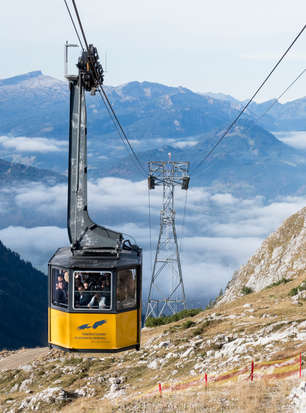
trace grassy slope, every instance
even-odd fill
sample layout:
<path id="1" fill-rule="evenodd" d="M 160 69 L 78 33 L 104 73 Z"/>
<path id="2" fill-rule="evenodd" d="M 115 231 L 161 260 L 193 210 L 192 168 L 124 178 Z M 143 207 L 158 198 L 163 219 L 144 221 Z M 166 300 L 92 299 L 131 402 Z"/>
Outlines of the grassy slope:
<path id="1" fill-rule="evenodd" d="M 89 394 L 90 398 L 72 398 L 67 401 L 59 401 L 55 404 L 41 404 L 40 408 L 45 412 L 62 411 L 66 413 L 81 412 L 171 412 L 175 411 L 190 412 L 211 412 L 215 411 L 234 412 L 243 411 L 254 412 L 259 409 L 263 412 L 281 411 L 287 402 L 287 396 L 292 386 L 297 384 L 297 379 L 274 382 L 259 381 L 255 383 L 211 388 L 207 391 L 194 389 L 161 398 L 154 396 L 142 399 L 141 394 L 154 387 L 158 382 L 179 381 L 190 375 L 196 363 L 203 363 L 210 372 L 222 373 L 238 365 L 242 367 L 249 363 L 249 358 L 256 360 L 283 358 L 301 351 L 306 353 L 306 342 L 293 335 L 287 340 L 275 341 L 272 346 L 252 345 L 252 338 L 262 329 L 270 326 L 271 334 L 277 333 L 283 329 L 302 322 L 306 319 L 306 302 L 301 301 L 299 305 L 292 304 L 289 292 L 303 281 L 306 276 L 301 276 L 293 281 L 242 297 L 234 302 L 214 309 L 207 310 L 190 319 L 196 324 L 186 323 L 186 319 L 167 325 L 143 330 L 143 347 L 140 352 L 133 351 L 111 355 L 83 355 L 65 354 L 59 351 L 52 351 L 45 357 L 35 362 L 35 367 L 32 371 L 14 370 L 3 373 L 0 382 L 0 410 L 19 404 L 26 397 L 31 397 L 43 389 L 58 386 L 73 394 L 77 389 L 84 388 Z M 221 335 L 231 338 L 233 344 L 240 339 L 245 340 L 246 352 L 233 361 L 231 354 L 216 358 L 222 347 L 214 340 Z M 110 389 L 110 378 L 117 378 L 122 382 L 117 386 L 125 391 L 123 398 L 116 398 L 117 402 L 105 399 L 101 400 Z M 28 395 L 23 391 L 9 392 L 13 385 L 30 378 L 32 381 L 28 388 L 34 393 Z M 193 355 L 185 358 L 165 358 L 170 352 L 180 355 L 188 349 L 192 342 L 198 342 L 193 347 Z M 162 366 L 155 370 L 146 366 L 154 359 L 166 360 Z M 169 347 L 160 347 L 159 342 L 170 341 Z M 139 399 L 134 399 L 135 394 L 139 394 Z M 277 323 L 286 322 L 285 327 Z M 243 306 L 250 303 L 252 312 L 249 307 Z"/>

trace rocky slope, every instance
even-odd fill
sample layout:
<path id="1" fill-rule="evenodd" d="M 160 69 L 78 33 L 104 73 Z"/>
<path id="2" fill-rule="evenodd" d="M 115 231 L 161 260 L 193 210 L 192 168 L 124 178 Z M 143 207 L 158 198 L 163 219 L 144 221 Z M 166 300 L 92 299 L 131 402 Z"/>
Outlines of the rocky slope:
<path id="1" fill-rule="evenodd" d="M 271 234 L 263 243 L 254 256 L 250 258 L 246 265 L 242 266 L 234 275 L 227 288 L 223 296 L 219 301 L 220 304 L 232 301 L 245 293 L 253 291 L 259 291 L 274 283 L 279 283 L 294 279 L 306 273 L 306 207 L 297 213 L 288 218 L 281 226 L 278 230 Z"/>
<path id="2" fill-rule="evenodd" d="M 302 353 L 304 364 L 306 359 L 306 327 L 305 302 L 302 298 L 297 305 L 291 301 L 290 291 L 304 281 L 306 275 L 301 275 L 293 280 L 240 298 L 231 303 L 221 305 L 216 309 L 208 309 L 194 317 L 163 326 L 143 329 L 141 350 L 114 354 L 72 354 L 46 349 L 39 350 L 29 358 L 24 350 L 11 355 L 7 352 L 0 354 L 0 410 L 4 413 L 28 412 L 35 411 L 72 413 L 77 412 L 144 412 L 148 413 L 167 412 L 255 412 L 296 412 L 303 405 L 306 394 L 304 369 L 301 383 L 297 372 L 287 380 L 260 379 L 255 370 L 255 382 L 249 383 L 249 370 L 252 359 L 257 363 L 267 360 L 277 360 Z M 211 378 L 236 368 L 246 368 L 245 373 L 238 382 L 233 381 L 217 385 L 212 384 Z M 158 383 L 168 383 L 180 389 L 163 397 L 158 396 Z M 202 378 L 197 386 L 187 387 L 186 383 L 198 380 L 198 376 Z M 209 387 L 205 389 L 204 378 L 207 372 Z M 271 373 L 271 366 L 266 373 Z"/>
<path id="3" fill-rule="evenodd" d="M 163 326 L 143 329 L 141 350 L 115 354 L 71 354 L 45 348 L 0 353 L 0 412 L 13 413 L 37 411 L 62 413 L 90 412 L 151 413 L 182 412 L 187 413 L 208 412 L 249 413 L 304 412 L 306 396 L 306 302 L 305 243 L 306 207 L 288 219 L 283 225 L 265 241 L 260 249 L 236 275 L 217 307 L 208 309 L 195 316 Z M 288 378 L 280 369 L 276 375 L 274 368 L 283 368 L 280 360 L 286 360 L 290 357 L 298 358 L 301 353 L 303 362 L 302 377 L 298 375 L 298 365 Z M 250 367 L 253 360 L 256 366 L 265 365 L 264 375 L 259 368 L 255 369 L 254 382 L 250 383 Z M 165 392 L 166 383 L 175 389 L 171 392 Z M 159 382 L 164 390 L 162 398 L 158 392 Z M 208 376 L 208 387 L 204 384 L 205 372 Z M 223 376 L 219 384 L 214 378 Z"/>

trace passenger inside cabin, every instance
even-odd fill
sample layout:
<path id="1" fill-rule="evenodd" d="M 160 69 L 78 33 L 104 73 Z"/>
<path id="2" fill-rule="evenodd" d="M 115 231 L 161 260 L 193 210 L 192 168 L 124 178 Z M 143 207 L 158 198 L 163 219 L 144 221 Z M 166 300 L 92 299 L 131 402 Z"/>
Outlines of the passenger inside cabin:
<path id="1" fill-rule="evenodd" d="M 110 285 L 111 285 L 109 276 L 106 276 L 105 283 L 105 287 L 107 291 L 110 291 Z"/>
<path id="2" fill-rule="evenodd" d="M 81 282 L 80 278 L 79 278 L 75 280 L 75 291 L 79 291 L 78 290 L 80 286 L 83 287 L 84 287 L 82 282 Z"/>
<path id="3" fill-rule="evenodd" d="M 83 307 L 88 305 L 91 299 L 90 293 L 87 291 L 85 289 L 83 285 L 80 285 L 78 288 L 78 295 L 77 293 L 78 298 L 76 299 L 75 300 L 76 304 L 78 304 L 78 306 Z"/>
<path id="4" fill-rule="evenodd" d="M 111 301 L 111 273 L 97 272 L 88 273 L 80 272 L 74 272 L 74 307 L 80 307 L 97 308 L 101 309 L 105 308 L 109 310 Z"/>
<path id="5" fill-rule="evenodd" d="M 110 306 L 110 283 L 107 283 L 107 280 L 102 280 L 101 284 L 99 288 L 100 292 L 101 290 L 102 297 L 104 297 L 104 308 L 109 308 Z M 109 284 L 108 286 L 106 285 Z"/>
<path id="6" fill-rule="evenodd" d="M 97 308 L 102 309 L 106 307 L 105 302 L 105 297 L 100 294 L 96 293 L 89 302 L 88 307 L 93 308 Z"/>
<path id="7" fill-rule="evenodd" d="M 66 291 L 64 287 L 63 280 L 60 280 L 56 285 L 55 296 L 55 300 L 57 304 L 62 305 L 67 305 L 68 301 L 68 296 Z"/>
<path id="8" fill-rule="evenodd" d="M 68 287 L 69 279 L 69 273 L 70 272 L 66 271 L 64 273 L 64 279 L 67 284 Z"/>
<path id="9" fill-rule="evenodd" d="M 57 278 L 57 285 L 60 282 L 62 282 L 64 290 L 65 290 L 67 294 L 68 290 L 68 283 L 64 278 L 63 274 L 61 273 L 60 273 Z"/>

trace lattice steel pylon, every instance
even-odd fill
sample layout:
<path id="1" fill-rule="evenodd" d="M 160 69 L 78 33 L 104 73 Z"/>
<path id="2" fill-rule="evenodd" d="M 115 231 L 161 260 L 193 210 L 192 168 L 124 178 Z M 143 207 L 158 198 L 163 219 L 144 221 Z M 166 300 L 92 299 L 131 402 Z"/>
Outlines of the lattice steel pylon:
<path id="1" fill-rule="evenodd" d="M 180 186 L 182 189 L 187 190 L 189 185 L 190 177 L 188 176 L 189 162 L 179 162 L 171 161 L 171 154 L 169 154 L 169 161 L 149 161 L 149 175 L 148 180 L 149 190 L 153 189 L 158 185 L 163 185 L 163 194 L 162 205 L 160 215 L 160 228 L 152 274 L 147 304 L 146 317 L 158 317 L 169 314 L 174 314 L 180 310 L 186 308 L 186 300 L 176 229 L 175 222 L 174 191 L 176 186 Z"/>

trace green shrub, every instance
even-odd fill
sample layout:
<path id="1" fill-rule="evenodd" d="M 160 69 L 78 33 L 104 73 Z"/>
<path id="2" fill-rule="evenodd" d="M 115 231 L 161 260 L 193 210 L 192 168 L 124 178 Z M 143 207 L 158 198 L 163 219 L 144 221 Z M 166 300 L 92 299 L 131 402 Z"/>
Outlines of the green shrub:
<path id="1" fill-rule="evenodd" d="M 186 309 L 179 312 L 173 315 L 169 316 L 164 316 L 155 318 L 153 317 L 148 317 L 145 324 L 146 327 L 154 327 L 171 323 L 172 322 L 178 321 L 184 318 L 191 317 L 192 317 L 203 311 L 200 307 L 196 309 Z"/>
<path id="2" fill-rule="evenodd" d="M 193 336 L 201 335 L 207 328 L 220 323 L 223 321 L 221 320 L 214 320 L 208 319 L 206 320 L 200 324 L 197 328 L 193 330 Z"/>
<path id="3" fill-rule="evenodd" d="M 170 327 L 166 330 L 164 331 L 167 332 L 168 332 L 172 334 L 173 333 L 177 332 L 177 330 L 181 327 L 178 325 L 174 325 Z"/>
<path id="4" fill-rule="evenodd" d="M 194 337 L 202 334 L 204 330 L 203 326 L 201 326 L 197 328 L 193 331 L 193 335 Z"/>
<path id="5" fill-rule="evenodd" d="M 182 328 L 185 329 L 187 329 L 191 327 L 196 325 L 196 323 L 195 322 L 191 320 L 189 320 L 185 321 L 182 325 Z"/>
<path id="6" fill-rule="evenodd" d="M 295 296 L 299 291 L 303 291 L 306 290 L 306 280 L 305 280 L 297 287 L 292 288 L 289 292 L 289 296 Z"/>
<path id="7" fill-rule="evenodd" d="M 249 287 L 245 286 L 241 289 L 241 292 L 243 295 L 247 295 L 253 293 L 253 289 Z"/>
<path id="8" fill-rule="evenodd" d="M 292 288 L 289 292 L 289 296 L 296 296 L 294 295 L 298 294 L 298 287 L 296 287 Z"/>
<path id="9" fill-rule="evenodd" d="M 298 287 L 300 291 L 302 291 L 306 290 L 306 280 L 304 280 L 300 285 L 299 287 Z"/>
<path id="10" fill-rule="evenodd" d="M 266 289 L 272 288 L 276 286 L 278 286 L 282 284 L 285 284 L 291 281 L 292 281 L 292 280 L 284 278 L 282 278 L 282 279 L 275 282 L 267 286 Z"/>
<path id="11" fill-rule="evenodd" d="M 148 327 L 154 327 L 165 324 L 164 319 L 166 317 L 160 317 L 156 318 L 152 317 L 148 317 L 145 323 L 145 326 Z"/>

